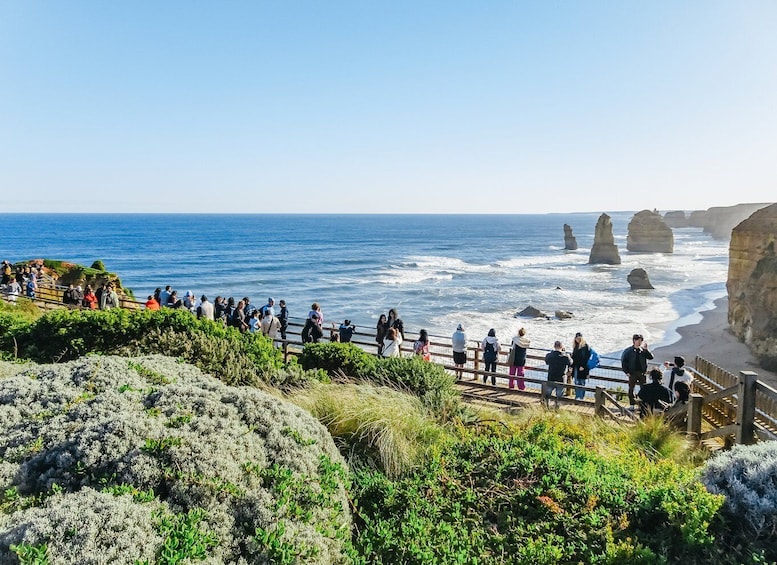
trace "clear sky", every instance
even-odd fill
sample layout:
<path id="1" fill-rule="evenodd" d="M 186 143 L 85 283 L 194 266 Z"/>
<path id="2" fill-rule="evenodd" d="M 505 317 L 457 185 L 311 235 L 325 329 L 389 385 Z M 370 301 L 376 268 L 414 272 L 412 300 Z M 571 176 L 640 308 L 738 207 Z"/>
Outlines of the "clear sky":
<path id="1" fill-rule="evenodd" d="M 0 211 L 400 213 L 519 213 L 659 209 L 663 211 L 777 200 L 777 0 L 629 1 L 299 1 L 149 2 L 0 0 Z"/>

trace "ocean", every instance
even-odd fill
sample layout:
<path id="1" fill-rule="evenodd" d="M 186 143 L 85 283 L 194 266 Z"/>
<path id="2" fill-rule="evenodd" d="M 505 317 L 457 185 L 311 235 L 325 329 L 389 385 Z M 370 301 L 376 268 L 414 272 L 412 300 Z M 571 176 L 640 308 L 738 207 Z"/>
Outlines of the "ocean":
<path id="1" fill-rule="evenodd" d="M 399 311 L 412 340 L 419 328 L 447 339 L 460 322 L 471 339 L 482 339 L 491 327 L 505 343 L 523 325 L 535 348 L 551 348 L 557 338 L 570 347 L 575 332 L 581 331 L 601 355 L 614 355 L 630 344 L 632 333 L 642 333 L 651 347 L 670 344 L 678 339 L 675 328 L 699 321 L 701 311 L 713 308 L 713 301 L 727 294 L 728 242 L 714 240 L 697 228 L 675 229 L 674 254 L 639 254 L 626 251 L 627 226 L 634 212 L 612 212 L 613 231 L 623 264 L 616 266 L 587 264 L 598 213 L 523 215 L 210 215 L 182 214 L 0 214 L 0 257 L 14 262 L 36 258 L 59 259 L 87 265 L 100 258 L 139 299 L 168 284 L 180 291 L 193 290 L 197 295 L 247 297 L 259 307 L 270 297 L 286 300 L 292 317 L 305 317 L 313 301 L 321 304 L 326 325 L 348 318 L 361 330 L 374 329 L 378 316 L 393 307 Z M 631 291 L 625 277 L 636 267 L 644 268 L 656 290 Z M 577 251 L 564 251 L 563 223 L 571 225 L 580 247 Z M 514 318 L 515 313 L 530 305 L 550 314 L 551 319 Z M 556 310 L 572 311 L 573 319 L 557 320 L 553 315 Z"/>

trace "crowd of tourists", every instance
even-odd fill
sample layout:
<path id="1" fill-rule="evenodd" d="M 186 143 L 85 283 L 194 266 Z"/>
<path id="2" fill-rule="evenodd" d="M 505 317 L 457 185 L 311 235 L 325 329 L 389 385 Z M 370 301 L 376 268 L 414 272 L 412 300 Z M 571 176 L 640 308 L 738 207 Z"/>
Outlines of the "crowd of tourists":
<path id="1" fill-rule="evenodd" d="M 157 310 L 161 308 L 185 309 L 197 317 L 212 320 L 237 329 L 241 332 L 261 333 L 273 339 L 287 340 L 289 313 L 285 300 L 280 300 L 276 309 L 275 301 L 271 296 L 264 305 L 256 307 L 247 296 L 240 299 L 218 296 L 211 302 L 205 294 L 198 298 L 190 289 L 181 297 L 170 285 L 158 289 L 143 303 L 147 310 Z M 662 411 L 676 402 L 688 402 L 692 377 L 682 356 L 664 364 L 664 371 L 654 368 L 648 371 L 648 362 L 654 358 L 641 334 L 634 334 L 631 347 L 625 348 L 621 356 L 621 367 L 628 380 L 629 410 L 639 410 L 640 414 Z M 554 407 L 559 407 L 559 399 L 574 387 L 574 398 L 581 401 L 586 395 L 585 386 L 591 370 L 599 365 L 599 356 L 587 342 L 581 332 L 576 332 L 569 353 L 559 339 L 546 355 L 547 378 L 542 387 L 542 400 L 547 407 L 555 391 Z M 62 301 L 68 308 L 109 309 L 121 306 L 115 283 L 106 280 L 96 290 L 89 286 L 71 285 L 64 291 Z M 41 272 L 40 266 L 33 264 L 13 270 L 9 261 L 3 261 L 1 291 L 11 303 L 20 295 L 35 299 Z M 401 357 L 406 330 L 397 310 L 393 308 L 378 317 L 375 336 L 378 355 L 382 357 Z M 527 352 L 531 344 L 525 328 L 521 327 L 507 345 L 508 388 L 526 390 L 525 375 Z M 498 359 L 503 349 L 494 329 L 490 329 L 479 345 L 485 367 L 482 382 L 496 385 Z M 324 317 L 320 304 L 313 302 L 300 335 L 303 343 L 318 343 L 325 335 Z M 460 323 L 451 337 L 453 359 L 457 381 L 463 379 L 469 340 Z M 346 318 L 337 328 L 333 323 L 328 330 L 330 341 L 350 342 L 357 327 Z M 430 340 L 427 330 L 421 329 L 411 352 L 427 361 L 431 361 Z"/>
<path id="2" fill-rule="evenodd" d="M 624 349 L 621 355 L 621 368 L 628 380 L 629 411 L 639 410 L 640 415 L 663 411 L 675 403 L 688 403 L 693 375 L 685 367 L 685 359 L 677 355 L 672 362 L 664 361 L 664 371 L 654 367 L 648 371 L 648 361 L 654 358 L 641 334 L 633 334 L 631 346 Z M 569 353 L 560 340 L 555 341 L 553 348 L 544 358 L 547 369 L 547 380 L 542 387 L 542 401 L 547 407 L 555 390 L 554 407 L 558 408 L 560 398 L 571 390 L 570 384 L 574 384 L 574 395 L 576 400 L 582 400 L 586 393 L 585 386 L 591 370 L 599 366 L 599 357 L 596 351 L 588 345 L 582 333 L 576 332 Z M 508 388 L 526 389 L 524 374 L 528 349 L 531 343 L 525 328 L 521 327 L 510 340 L 507 361 L 509 375 Z M 485 366 L 484 384 L 490 375 L 491 385 L 496 385 L 496 367 L 502 348 L 494 329 L 490 329 L 479 345 Z M 458 380 L 463 379 L 464 367 L 467 361 L 467 337 L 460 323 L 451 337 L 455 373 Z M 635 394 L 637 385 L 640 390 Z M 649 375 L 650 382 L 646 382 Z"/>

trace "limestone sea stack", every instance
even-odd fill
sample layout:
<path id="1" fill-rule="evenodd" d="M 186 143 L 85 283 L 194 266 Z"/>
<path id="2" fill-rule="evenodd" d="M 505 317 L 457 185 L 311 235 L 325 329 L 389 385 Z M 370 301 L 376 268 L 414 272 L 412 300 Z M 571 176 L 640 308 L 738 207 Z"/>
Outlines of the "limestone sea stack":
<path id="1" fill-rule="evenodd" d="M 598 220 L 595 228 L 594 241 L 589 258 L 589 264 L 605 264 L 616 265 L 621 263 L 621 261 L 617 246 L 614 244 L 613 228 L 610 216 L 605 213 L 603 213 Z"/>
<path id="2" fill-rule="evenodd" d="M 630 285 L 632 290 L 654 289 L 645 270 L 641 268 L 636 268 L 631 271 L 627 277 L 627 281 Z"/>
<path id="3" fill-rule="evenodd" d="M 627 250 L 631 252 L 656 253 L 673 253 L 673 231 L 667 226 L 659 213 L 648 210 L 644 210 L 635 214 L 628 226 Z"/>
<path id="4" fill-rule="evenodd" d="M 727 285 L 729 306 L 728 319 L 731 330 L 738 338 L 748 344 L 765 369 L 777 370 L 777 255 L 775 249 L 777 245 L 777 203 L 757 211 L 733 229 L 729 249 L 729 267 Z"/>
<path id="5" fill-rule="evenodd" d="M 669 211 L 664 214 L 663 218 L 664 222 L 668 227 L 673 228 L 683 228 L 689 226 L 689 219 L 686 215 L 684 211 Z"/>
<path id="6" fill-rule="evenodd" d="M 576 239 L 573 234 L 571 226 L 567 224 L 563 224 L 564 234 L 565 250 L 578 250 L 578 245 Z"/>

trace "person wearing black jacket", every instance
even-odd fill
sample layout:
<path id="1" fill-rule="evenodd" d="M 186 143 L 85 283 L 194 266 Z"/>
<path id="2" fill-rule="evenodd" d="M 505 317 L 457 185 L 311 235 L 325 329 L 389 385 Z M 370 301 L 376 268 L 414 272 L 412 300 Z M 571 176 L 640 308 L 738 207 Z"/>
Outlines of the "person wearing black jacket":
<path id="1" fill-rule="evenodd" d="M 650 414 L 663 412 L 672 403 L 673 397 L 672 393 L 667 387 L 662 384 L 662 374 L 660 370 L 656 369 L 650 370 L 651 383 L 642 386 L 638 394 L 640 401 L 640 415 L 643 417 Z"/>
<path id="2" fill-rule="evenodd" d="M 545 361 L 548 366 L 548 382 L 543 384 L 543 403 L 547 406 L 554 388 L 556 391 L 555 409 L 559 407 L 558 399 L 564 394 L 564 378 L 568 367 L 572 366 L 572 360 L 569 354 L 565 352 L 562 344 L 559 340 L 554 343 L 554 350 L 548 353 L 545 358 Z"/>
<path id="3" fill-rule="evenodd" d="M 588 363 L 591 356 L 591 351 L 582 334 L 578 331 L 575 335 L 572 356 L 573 366 L 573 373 L 574 383 L 579 386 L 575 388 L 575 399 L 582 400 L 585 396 L 585 390 L 581 387 L 584 387 L 589 374 Z"/>
<path id="4" fill-rule="evenodd" d="M 647 370 L 647 361 L 653 359 L 653 355 L 649 350 L 641 334 L 634 334 L 632 346 L 624 350 L 621 359 L 623 372 L 628 376 L 628 395 L 631 409 L 634 409 L 636 402 L 634 391 L 636 383 L 641 386 L 645 384 L 645 377 Z"/>

